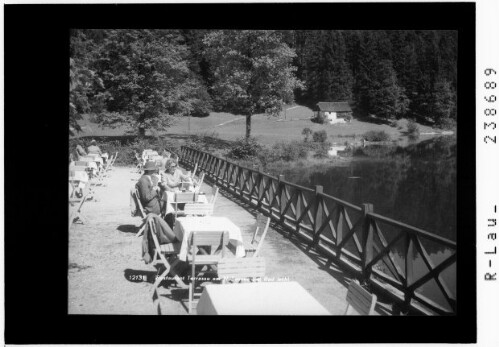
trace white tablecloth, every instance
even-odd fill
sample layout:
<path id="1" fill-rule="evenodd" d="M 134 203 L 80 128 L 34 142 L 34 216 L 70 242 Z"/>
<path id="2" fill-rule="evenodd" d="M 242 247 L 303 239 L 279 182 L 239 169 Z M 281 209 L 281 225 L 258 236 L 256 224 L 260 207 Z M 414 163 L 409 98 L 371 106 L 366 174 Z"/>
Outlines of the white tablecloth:
<path id="1" fill-rule="evenodd" d="M 88 163 L 88 167 L 93 170 L 96 171 L 98 170 L 98 167 L 96 162 L 92 160 L 88 159 L 82 159 L 78 161 L 83 161 Z"/>
<path id="2" fill-rule="evenodd" d="M 89 161 L 97 163 L 100 165 L 104 164 L 103 163 L 103 159 L 99 156 L 101 155 L 95 154 L 89 154 L 88 156 L 88 160 L 87 158 L 83 158 L 80 160 L 85 161 Z"/>
<path id="3" fill-rule="evenodd" d="M 89 179 L 88 174 L 84 171 L 70 171 L 69 180 L 82 182 L 86 183 Z"/>
<path id="4" fill-rule="evenodd" d="M 218 285 L 214 284 L 206 286 L 197 306 L 197 314 L 202 315 L 331 315 L 328 311 L 297 282 L 258 282 L 256 283 L 247 283 Z"/>
<path id="5" fill-rule="evenodd" d="M 236 247 L 236 257 L 245 257 L 245 252 L 242 235 L 240 228 L 227 218 L 225 217 L 218 217 L 207 216 L 203 217 L 183 217 L 177 219 L 174 228 L 174 232 L 177 238 L 182 241 L 179 255 L 179 259 L 185 261 L 187 260 L 188 247 L 187 242 L 192 231 L 202 232 L 217 231 L 228 231 L 230 243 Z"/>

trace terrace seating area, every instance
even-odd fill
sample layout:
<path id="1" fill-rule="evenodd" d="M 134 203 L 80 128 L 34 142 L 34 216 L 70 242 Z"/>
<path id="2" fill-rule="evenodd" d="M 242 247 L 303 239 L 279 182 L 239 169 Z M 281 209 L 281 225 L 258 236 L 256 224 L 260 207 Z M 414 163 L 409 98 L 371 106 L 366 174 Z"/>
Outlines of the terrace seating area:
<path id="1" fill-rule="evenodd" d="M 73 176 L 80 176 L 79 172 L 85 172 L 89 179 L 85 185 L 78 185 L 82 191 L 74 189 L 72 195 L 83 196 L 79 201 L 89 201 L 92 195 L 100 197 L 96 202 L 76 209 L 70 225 L 69 313 L 116 314 L 187 314 L 308 315 L 343 315 L 347 306 L 347 284 L 343 273 L 340 280 L 329 270 L 331 265 L 318 254 L 310 255 L 299 241 L 286 239 L 277 229 L 273 229 L 270 218 L 261 213 L 252 213 L 225 195 L 216 184 L 209 185 L 204 181 L 205 173 L 195 167 L 188 175 L 196 184 L 182 185 L 177 191 L 157 192 L 167 203 L 161 214 L 147 213 L 135 185 L 140 177 L 137 168 L 116 168 L 114 175 L 110 176 L 117 153 L 95 170 L 87 169 L 95 165 L 74 165 Z M 159 219 L 166 221 L 175 235 L 175 242 L 169 242 L 162 233 Z M 141 159 L 141 174 L 149 161 L 160 162 L 153 151 L 136 157 Z M 128 201 L 133 201 L 137 209 L 130 215 Z M 144 262 L 146 252 L 151 258 Z M 158 185 L 159 180 L 152 180 L 153 184 Z"/>
<path id="2" fill-rule="evenodd" d="M 97 201 L 97 187 L 104 187 L 118 155 L 118 151 L 109 157 L 107 153 L 103 155 L 93 154 L 89 154 L 86 156 L 80 156 L 78 161 L 70 161 L 69 166 L 69 195 L 68 199 L 69 205 L 69 229 L 75 223 L 88 223 L 88 219 L 83 210 L 86 201 Z"/>

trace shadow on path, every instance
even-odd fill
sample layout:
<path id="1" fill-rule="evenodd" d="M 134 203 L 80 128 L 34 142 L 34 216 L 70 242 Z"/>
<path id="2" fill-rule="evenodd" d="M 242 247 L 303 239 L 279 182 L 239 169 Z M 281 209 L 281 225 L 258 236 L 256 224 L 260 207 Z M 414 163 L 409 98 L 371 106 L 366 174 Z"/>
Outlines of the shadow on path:
<path id="1" fill-rule="evenodd" d="M 334 278 L 346 288 L 347 288 L 350 282 L 354 276 L 351 276 L 325 256 L 309 246 L 309 244 L 294 234 L 290 232 L 273 220 L 271 220 L 270 227 L 292 243 L 313 261 L 317 264 L 319 269 L 325 271 Z M 256 214 L 260 212 L 254 207 L 243 201 L 226 190 L 222 186 L 219 193 L 227 199 L 242 207 L 249 212 L 256 218 Z"/>
<path id="2" fill-rule="evenodd" d="M 124 233 L 137 233 L 140 228 L 141 227 L 139 227 L 135 225 L 125 224 L 126 225 L 121 225 L 117 227 L 117 231 L 118 230 Z"/>

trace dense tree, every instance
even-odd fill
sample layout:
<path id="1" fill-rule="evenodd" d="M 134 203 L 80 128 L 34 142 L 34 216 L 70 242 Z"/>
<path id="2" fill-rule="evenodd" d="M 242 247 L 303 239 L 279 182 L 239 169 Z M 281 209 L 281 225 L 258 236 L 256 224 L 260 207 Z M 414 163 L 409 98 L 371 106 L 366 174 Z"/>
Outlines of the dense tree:
<path id="1" fill-rule="evenodd" d="M 69 118 L 70 132 L 73 136 L 75 131 L 77 132 L 82 131 L 78 122 L 84 113 L 90 112 L 98 99 L 96 96 L 100 95 L 98 91 L 104 88 L 102 81 L 90 67 L 92 60 L 94 57 L 96 48 L 92 40 L 87 38 L 87 34 L 83 31 L 71 31 L 70 40 L 70 62 L 69 107 Z"/>
<path id="2" fill-rule="evenodd" d="M 104 83 L 107 93 L 106 105 L 107 111 L 101 118 L 102 123 L 109 126 L 126 125 L 132 131 L 137 131 L 142 137 L 147 129 L 161 130 L 171 125 L 175 116 L 184 116 L 194 112 L 202 87 L 190 70 L 188 64 L 189 52 L 187 46 L 182 44 L 183 39 L 179 32 L 167 30 L 108 30 L 100 48 L 99 57 L 95 63 L 96 68 Z"/>
<path id="3" fill-rule="evenodd" d="M 99 113 L 101 122 L 106 125 L 128 125 L 131 130 L 144 134 L 146 129 L 162 129 L 169 126 L 177 115 L 208 116 L 212 109 L 246 115 L 247 136 L 251 131 L 251 115 L 265 111 L 270 115 L 278 115 L 284 103 L 296 100 L 313 106 L 320 101 L 351 101 L 356 115 L 373 114 L 386 118 L 403 116 L 443 124 L 456 120 L 457 72 L 457 32 L 432 30 L 350 31 L 279 30 L 275 31 L 225 30 L 122 30 L 87 29 L 70 31 L 70 105 L 69 113 L 71 129 L 79 130 L 78 121 L 84 113 Z M 306 88 L 297 88 L 302 80 Z"/>
<path id="4" fill-rule="evenodd" d="M 349 100 L 352 95 L 352 83 L 353 81 L 349 66 L 346 61 L 346 47 L 342 31 L 317 31 L 310 34 L 305 44 L 305 49 L 307 53 L 305 63 L 307 94 L 310 99 L 317 100 L 326 101 Z"/>
<path id="5" fill-rule="evenodd" d="M 206 56 L 212 68 L 215 79 L 212 87 L 214 100 L 223 106 L 228 111 L 246 116 L 246 138 L 250 138 L 251 130 L 251 117 L 255 114 L 263 111 L 269 115 L 276 116 L 280 114 L 283 104 L 293 101 L 293 91 L 301 85 L 295 76 L 296 68 L 291 64 L 295 55 L 295 51 L 283 42 L 281 33 L 274 31 L 240 30 L 242 31 L 214 31 L 205 36 Z"/>

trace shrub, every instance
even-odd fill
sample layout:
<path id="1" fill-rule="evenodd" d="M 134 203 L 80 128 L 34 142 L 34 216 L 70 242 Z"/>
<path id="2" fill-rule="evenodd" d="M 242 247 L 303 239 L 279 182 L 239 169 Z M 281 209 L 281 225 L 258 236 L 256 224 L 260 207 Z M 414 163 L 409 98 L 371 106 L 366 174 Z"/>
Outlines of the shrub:
<path id="1" fill-rule="evenodd" d="M 390 140 L 390 136 L 384 131 L 369 131 L 365 133 L 361 136 L 365 139 L 363 140 L 376 142 L 383 141 L 388 141 Z"/>
<path id="2" fill-rule="evenodd" d="M 314 123 L 323 124 L 326 122 L 326 116 L 322 114 L 319 112 L 317 112 L 313 118 L 312 119 L 312 120 Z"/>
<path id="3" fill-rule="evenodd" d="M 326 143 L 323 143 L 323 145 L 319 146 L 319 148 L 315 151 L 314 156 L 316 158 L 326 158 L 329 156 L 328 151 L 330 146 Z"/>
<path id="4" fill-rule="evenodd" d="M 454 119 L 450 118 L 442 118 L 444 119 L 440 119 L 437 125 L 438 128 L 446 130 L 451 130 L 455 129 L 456 125 L 456 121 Z"/>
<path id="5" fill-rule="evenodd" d="M 313 140 L 314 142 L 318 142 L 322 143 L 326 141 L 327 139 L 327 134 L 325 130 L 321 130 L 313 133 Z"/>
<path id="6" fill-rule="evenodd" d="M 352 118 L 352 116 L 348 114 L 348 116 L 347 114 L 344 118 L 347 123 L 351 122 Z"/>
<path id="7" fill-rule="evenodd" d="M 256 157 L 261 150 L 262 150 L 262 146 L 258 143 L 256 139 L 252 137 L 248 138 L 249 139 L 243 138 L 239 139 L 234 142 L 229 151 L 228 156 L 234 159 L 246 159 L 252 157 Z"/>
<path id="8" fill-rule="evenodd" d="M 407 126 L 407 131 L 409 138 L 413 140 L 419 138 L 420 134 L 419 126 L 417 124 L 414 120 L 409 120 Z"/>
<path id="9" fill-rule="evenodd" d="M 309 137 L 312 133 L 312 130 L 311 129 L 307 127 L 302 130 L 302 135 L 304 135 L 305 136 L 304 141 L 304 142 L 308 142 Z"/>
<path id="10" fill-rule="evenodd" d="M 269 154 L 273 161 L 281 160 L 284 161 L 292 161 L 306 158 L 308 154 L 309 149 L 308 145 L 302 142 L 297 141 L 293 141 L 289 143 L 282 142 L 274 144 L 268 154 Z"/>

